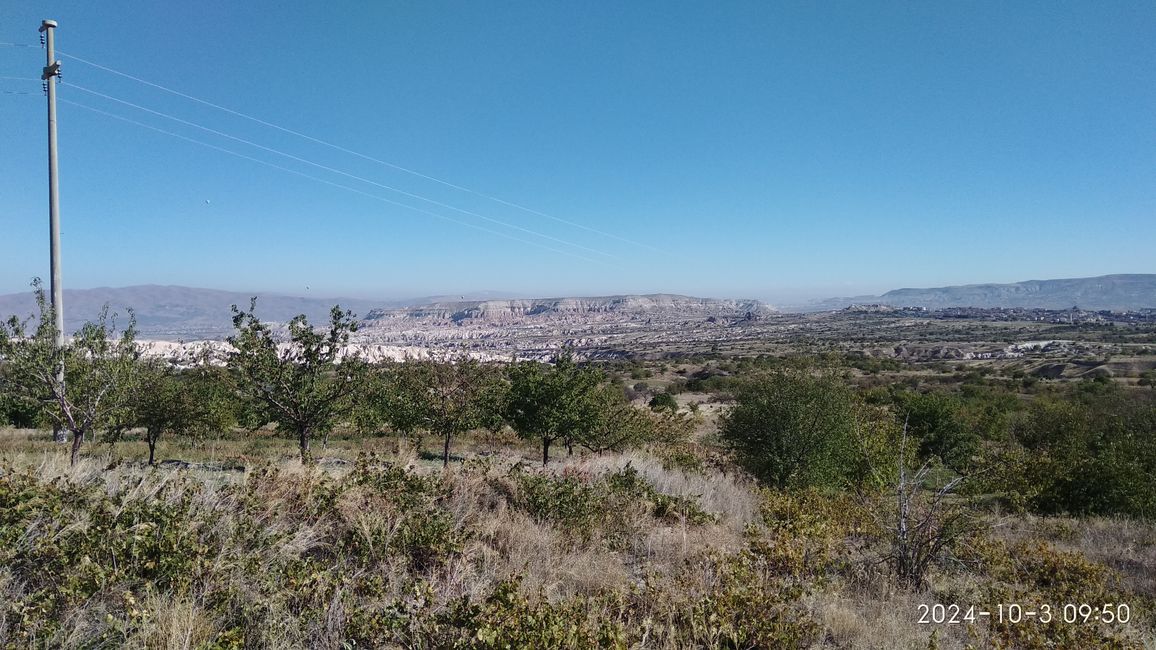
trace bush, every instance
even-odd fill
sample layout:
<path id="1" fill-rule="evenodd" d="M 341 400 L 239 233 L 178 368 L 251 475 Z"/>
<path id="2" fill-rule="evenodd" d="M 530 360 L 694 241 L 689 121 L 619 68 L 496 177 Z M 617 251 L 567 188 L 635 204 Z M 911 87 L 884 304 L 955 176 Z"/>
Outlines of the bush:
<path id="1" fill-rule="evenodd" d="M 649 402 L 648 406 L 655 411 L 661 411 L 674 412 L 678 410 L 678 404 L 674 396 L 666 392 L 655 394 Z"/>
<path id="2" fill-rule="evenodd" d="M 6 392 L 0 392 L 0 425 L 7 425 L 19 428 L 33 428 L 44 424 L 44 418 L 40 408 L 36 405 L 26 401 L 17 399 L 12 395 Z"/>
<path id="3" fill-rule="evenodd" d="M 853 396 L 847 386 L 831 375 L 815 376 L 798 371 L 775 373 L 743 385 L 738 391 L 736 407 L 722 420 L 720 435 L 735 453 L 737 461 L 761 481 L 776 488 L 843 485 L 853 472 L 852 463 L 855 456 L 853 434 L 855 425 Z"/>
<path id="4" fill-rule="evenodd" d="M 628 647 L 626 633 L 621 624 L 597 615 L 599 609 L 597 599 L 580 599 L 555 605 L 547 602 L 533 602 L 519 592 L 518 580 L 506 580 L 498 583 L 490 595 L 481 604 L 472 604 L 469 599 L 463 599 L 453 605 L 443 619 L 464 631 L 453 647 L 482 649 L 539 648 L 547 650 L 577 648 L 605 648 L 624 649 Z"/>
<path id="5" fill-rule="evenodd" d="M 905 392 L 898 396 L 898 417 L 907 423 L 909 432 L 919 441 L 919 453 L 922 460 L 934 456 L 942 460 L 945 465 L 960 472 L 971 465 L 973 457 L 978 451 L 979 437 L 967 427 L 962 418 L 962 405 L 957 398 L 940 392 L 918 393 Z"/>
<path id="6" fill-rule="evenodd" d="M 702 566 L 704 561 L 689 564 L 683 573 L 675 576 L 676 585 L 671 591 L 681 596 L 666 605 L 669 623 L 667 633 L 685 631 L 682 635 L 668 640 L 668 646 L 723 649 L 754 648 L 796 648 L 811 647 L 819 638 L 820 627 L 800 603 L 806 589 L 795 581 L 779 574 L 773 564 L 759 552 L 747 550 L 726 558 L 706 558 L 710 568 Z M 690 584 L 678 585 L 679 581 L 690 582 L 686 574 L 701 570 L 712 576 L 712 582 L 705 591 Z M 647 602 L 663 602 L 663 594 L 649 586 L 639 597 Z"/>
<path id="7" fill-rule="evenodd" d="M 1146 399 L 1114 389 L 1102 394 L 1094 382 L 1082 382 L 1075 394 L 1064 399 L 1040 398 L 1013 422 L 1013 443 L 989 447 L 984 463 L 989 469 L 978 488 L 1000 494 L 1012 505 L 1043 513 L 1112 514 L 1152 517 L 1156 512 L 1156 486 L 1150 478 L 1156 471 L 1156 406 Z"/>
<path id="8" fill-rule="evenodd" d="M 1025 541 L 1010 543 L 979 536 L 966 546 L 971 555 L 963 558 L 987 574 L 981 597 L 983 602 L 1048 604 L 1052 620 L 1048 623 L 1017 624 L 992 618 L 990 622 L 990 644 L 998 648 L 1120 648 L 1139 647 L 1123 636 L 1127 631 L 1126 627 L 1098 623 L 1094 620 L 1072 624 L 1063 622 L 1063 604 L 1089 603 L 1095 608 L 1105 603 L 1138 602 L 1128 591 L 1118 575 L 1105 566 L 1088 560 L 1079 553 L 1060 551 L 1045 543 Z"/>
<path id="9" fill-rule="evenodd" d="M 638 523 L 632 515 L 639 514 L 672 523 L 682 521 L 695 525 L 713 522 L 716 517 L 704 511 L 693 499 L 661 493 L 632 467 L 628 465 L 619 471 L 596 478 L 584 473 L 568 471 L 559 476 L 546 473 L 524 471 L 517 466 L 511 474 L 517 491 L 514 497 L 514 504 L 538 521 L 553 524 L 576 539 L 588 540 L 600 533 L 615 544 Z"/>
<path id="10" fill-rule="evenodd" d="M 375 457 L 363 454 L 359 458 L 351 478 L 353 484 L 369 488 L 369 495 L 362 503 L 365 510 L 383 515 L 384 520 L 392 523 L 370 531 L 351 529 L 348 544 L 355 553 L 372 556 L 374 549 L 385 548 L 407 557 L 415 568 L 422 570 L 439 565 L 461 550 L 463 538 L 455 528 L 452 515 L 438 504 L 449 496 L 447 488 L 437 476 L 423 476 L 412 473 L 394 464 L 378 461 Z"/>

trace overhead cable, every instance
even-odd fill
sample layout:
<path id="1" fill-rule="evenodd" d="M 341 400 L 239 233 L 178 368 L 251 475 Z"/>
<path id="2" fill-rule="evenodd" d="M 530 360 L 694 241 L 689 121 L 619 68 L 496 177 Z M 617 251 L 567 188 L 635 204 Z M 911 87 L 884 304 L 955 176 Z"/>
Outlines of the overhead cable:
<path id="1" fill-rule="evenodd" d="M 76 61 L 157 89 L 254 122 L 338 151 L 461 191 L 576 228 L 633 245 L 659 252 L 665 252 L 655 246 L 633 240 L 540 211 L 476 190 L 429 175 L 350 149 L 250 115 L 167 87 L 89 60 L 57 50 L 59 54 Z"/>
<path id="2" fill-rule="evenodd" d="M 571 252 L 550 247 L 540 243 L 516 237 L 503 232 L 456 219 L 430 211 L 373 194 L 359 189 L 253 157 L 176 133 L 105 111 L 77 102 L 60 98 L 60 102 L 74 106 L 124 122 L 161 133 L 246 160 L 368 197 L 429 216 L 553 252 L 600 264 L 605 262 Z"/>
<path id="3" fill-rule="evenodd" d="M 295 155 L 291 154 L 156 110 L 152 109 L 97 91 L 89 89 L 71 82 L 68 87 L 87 93 L 188 126 L 287 158 L 322 170 L 340 175 L 412 198 L 512 229 L 596 254 L 611 257 L 616 256 L 605 252 L 481 214 L 454 206 L 391 186 Z"/>

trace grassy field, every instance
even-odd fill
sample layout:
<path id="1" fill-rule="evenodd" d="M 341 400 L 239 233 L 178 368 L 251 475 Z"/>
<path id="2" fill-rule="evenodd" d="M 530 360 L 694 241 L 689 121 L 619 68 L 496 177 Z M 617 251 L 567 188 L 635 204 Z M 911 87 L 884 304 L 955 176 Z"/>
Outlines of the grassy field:
<path id="1" fill-rule="evenodd" d="M 7 430 L 0 434 L 0 646 L 11 647 L 283 648 L 436 647 L 832 648 L 1152 647 L 1156 596 L 1156 526 L 1127 519 L 1042 517 L 977 510 L 975 524 L 919 589 L 900 586 L 883 559 L 890 549 L 891 497 L 882 493 L 774 492 L 760 488 L 735 467 L 717 463 L 675 464 L 661 450 L 564 457 L 545 470 L 528 464 L 537 454 L 469 435 L 458 447 L 461 460 L 443 471 L 436 460 L 393 438 L 357 440 L 334 436 L 311 469 L 297 462 L 293 442 L 266 432 L 197 442 L 166 440 L 162 458 L 192 462 L 188 468 L 143 466 L 144 443 L 92 444 L 76 468 L 43 431 Z M 938 604 L 995 612 L 1000 603 L 1036 609 L 1050 603 L 1056 620 L 1013 623 L 980 616 L 957 624 L 922 624 L 922 607 Z M 1062 623 L 1064 605 L 1126 603 L 1132 616 L 1127 623 Z"/>

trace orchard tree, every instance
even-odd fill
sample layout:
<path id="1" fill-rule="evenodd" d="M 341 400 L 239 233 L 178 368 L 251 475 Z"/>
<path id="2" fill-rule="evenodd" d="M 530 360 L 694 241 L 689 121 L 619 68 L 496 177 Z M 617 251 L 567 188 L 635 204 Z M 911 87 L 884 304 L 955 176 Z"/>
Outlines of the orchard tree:
<path id="1" fill-rule="evenodd" d="M 103 308 L 95 322 L 88 322 L 59 349 L 56 344 L 57 331 L 52 307 L 48 305 L 41 283 L 33 281 L 39 313 L 34 329 L 29 327 L 31 319 L 23 321 L 14 316 L 0 327 L 0 353 L 6 365 L 1 388 L 27 407 L 38 406 L 47 420 L 72 434 L 70 461 L 75 466 L 85 436 L 107 426 L 122 408 L 130 393 L 124 389 L 131 380 L 140 353 L 135 341 L 135 320 L 130 312 L 129 324 L 117 338 L 115 331 L 115 315 L 110 320 L 107 307 Z"/>
<path id="2" fill-rule="evenodd" d="M 367 365 L 358 387 L 351 396 L 351 406 L 350 423 L 362 435 L 379 433 L 390 424 L 389 415 L 394 405 L 394 392 L 391 386 L 395 372 L 395 362 L 387 361 L 372 366 Z"/>
<path id="3" fill-rule="evenodd" d="M 148 465 L 155 464 L 156 447 L 161 435 L 167 433 L 186 435 L 206 434 L 227 428 L 235 422 L 236 416 L 231 397 L 231 388 L 226 378 L 214 368 L 202 366 L 181 370 L 172 364 L 156 359 L 149 359 L 139 364 L 137 383 L 140 391 L 131 408 L 133 426 L 144 428 L 149 451 Z"/>
<path id="4" fill-rule="evenodd" d="M 670 413 L 661 413 L 637 407 L 629 400 L 620 387 L 614 384 L 601 384 L 591 395 L 586 405 L 590 410 L 585 422 L 588 426 L 576 434 L 575 442 L 592 452 L 616 451 L 651 442 L 665 442 L 678 436 L 672 432 L 685 419 Z"/>
<path id="5" fill-rule="evenodd" d="M 288 325 L 288 340 L 279 345 L 271 329 L 255 315 L 255 297 L 246 311 L 233 306 L 233 322 L 236 333 L 227 339 L 234 349 L 229 356 L 229 364 L 238 375 L 240 388 L 252 399 L 267 420 L 297 435 L 302 462 L 312 463 L 310 444 L 316 434 L 328 432 L 352 408 L 352 397 L 364 372 L 364 365 L 357 355 L 341 356 L 357 326 L 352 313 L 333 306 L 328 329 L 320 332 L 310 325 L 303 314 L 293 318 Z"/>
<path id="6" fill-rule="evenodd" d="M 510 387 L 505 409 L 506 419 L 522 439 L 541 439 L 543 464 L 548 464 L 551 443 L 560 439 L 570 442 L 597 425 L 596 410 L 590 407 L 604 378 L 597 370 L 576 363 L 570 352 L 566 351 L 556 357 L 552 366 L 532 361 L 517 363 L 509 368 Z"/>
<path id="7" fill-rule="evenodd" d="M 41 403 L 22 399 L 18 396 L 0 388 L 0 425 L 4 425 L 27 429 L 40 428 L 48 425 Z M 2 359 L 0 362 L 0 387 L 9 386 L 8 378 L 11 374 L 11 369 L 5 366 Z"/>
<path id="8" fill-rule="evenodd" d="M 417 426 L 441 436 L 443 440 L 443 467 L 448 466 L 452 437 L 474 429 L 499 427 L 502 423 L 500 406 L 504 390 L 500 375 L 493 369 L 469 357 L 412 361 L 404 364 L 403 380 L 396 385 L 405 403 L 397 419 L 410 427 Z"/>

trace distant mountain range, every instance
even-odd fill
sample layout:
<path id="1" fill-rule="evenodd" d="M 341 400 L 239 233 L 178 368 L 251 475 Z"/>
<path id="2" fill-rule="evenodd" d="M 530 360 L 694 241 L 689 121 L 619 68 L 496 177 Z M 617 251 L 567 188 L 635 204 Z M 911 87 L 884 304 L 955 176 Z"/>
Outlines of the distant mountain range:
<path id="1" fill-rule="evenodd" d="M 129 287 L 65 290 L 65 331 L 73 333 L 87 320 L 94 319 L 105 304 L 120 317 L 118 325 L 124 325 L 128 307 L 134 310 L 141 335 L 146 338 L 192 340 L 224 337 L 232 331 L 230 305 L 248 306 L 251 296 L 258 296 L 258 314 L 267 321 L 285 323 L 298 314 L 305 314 L 314 324 L 326 322 L 331 305 L 338 304 L 372 323 L 402 318 L 453 321 L 497 322 L 538 317 L 580 318 L 597 316 L 681 318 L 737 317 L 770 313 L 776 310 L 758 301 L 702 298 L 665 294 L 519 299 L 494 291 L 461 296 L 435 296 L 398 300 L 299 297 L 257 292 L 235 292 L 175 286 L 142 285 Z M 883 304 L 934 309 L 959 306 L 1064 309 L 1071 308 L 1125 310 L 1156 308 L 1156 274 L 1130 274 L 1084 278 L 973 285 L 923 289 L 897 289 L 878 296 L 838 298 L 812 303 L 800 311 L 839 310 L 852 304 Z M 32 292 L 0 296 L 0 318 L 30 316 L 36 311 Z"/>
<path id="2" fill-rule="evenodd" d="M 912 288 L 895 289 L 880 296 L 862 296 L 824 300 L 807 305 L 807 311 L 839 309 L 855 304 L 882 304 L 936 309 L 950 307 L 1066 309 L 1075 306 L 1091 310 L 1133 310 L 1156 307 L 1156 274 L 1119 274 L 1085 278 L 1035 280 L 1006 284 L 980 284 L 918 289 Z"/>
<path id="3" fill-rule="evenodd" d="M 670 294 L 650 294 L 646 295 L 617 295 L 613 296 L 461 301 L 440 302 L 402 308 L 372 310 L 366 316 L 367 321 L 404 318 L 452 321 L 474 320 L 496 322 L 538 317 L 555 317 L 600 315 L 637 316 L 657 315 L 675 317 L 730 317 L 765 314 L 775 311 L 760 301 L 701 298 Z"/>
<path id="4" fill-rule="evenodd" d="M 232 332 L 231 306 L 235 304 L 246 309 L 252 296 L 257 296 L 257 314 L 269 322 L 287 322 L 298 314 L 305 314 L 312 323 L 327 322 L 330 310 L 335 303 L 361 317 L 371 310 L 386 307 L 395 308 L 450 299 L 447 295 L 389 301 L 346 298 L 318 298 L 289 296 L 264 292 L 235 292 L 178 286 L 142 285 L 126 287 L 64 290 L 65 329 L 69 333 L 76 331 L 85 321 L 95 319 L 104 305 L 108 305 L 110 314 L 118 314 L 117 326 L 122 327 L 127 321 L 127 309 L 133 308 L 139 331 L 145 337 L 180 339 L 220 338 Z M 13 314 L 23 319 L 36 313 L 34 294 L 30 291 L 16 294 L 0 295 L 0 318 L 6 319 Z M 499 296 L 494 292 L 484 292 L 477 297 Z"/>

